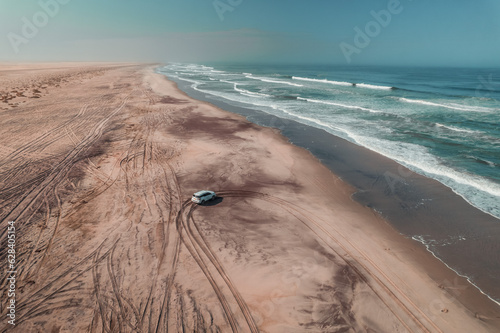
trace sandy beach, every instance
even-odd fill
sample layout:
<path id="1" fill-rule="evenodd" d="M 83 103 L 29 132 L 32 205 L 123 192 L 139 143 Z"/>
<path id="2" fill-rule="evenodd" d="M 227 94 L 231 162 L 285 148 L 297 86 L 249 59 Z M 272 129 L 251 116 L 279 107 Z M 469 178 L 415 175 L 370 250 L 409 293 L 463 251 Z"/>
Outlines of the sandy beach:
<path id="1" fill-rule="evenodd" d="M 403 237 L 374 211 L 351 199 L 355 190 L 335 175 L 308 151 L 291 144 L 277 130 L 256 125 L 240 116 L 187 96 L 162 75 L 154 73 L 156 65 L 67 63 L 63 64 L 5 64 L 0 67 L 0 260 L 7 262 L 7 227 L 11 221 L 16 231 L 15 327 L 8 322 L 9 273 L 2 269 L 1 290 L 1 332 L 494 332 L 500 330 L 500 307 L 410 239 Z M 202 206 L 191 203 L 192 193 L 204 189 L 216 191 L 218 198 Z"/>

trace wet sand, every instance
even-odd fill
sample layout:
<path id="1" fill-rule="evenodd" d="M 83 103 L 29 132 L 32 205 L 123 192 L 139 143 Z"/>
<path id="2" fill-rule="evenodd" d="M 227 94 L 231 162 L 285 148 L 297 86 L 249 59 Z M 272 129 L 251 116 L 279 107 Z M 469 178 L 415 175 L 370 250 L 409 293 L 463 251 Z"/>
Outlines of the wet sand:
<path id="1" fill-rule="evenodd" d="M 154 66 L 138 65 L 72 64 L 59 69 L 53 63 L 10 71 L 4 65 L 0 71 L 2 98 L 0 109 L 0 192 L 1 244 L 6 244 L 7 221 L 15 221 L 17 258 L 16 327 L 6 323 L 7 277 L 2 271 L 2 332 L 176 332 L 185 331 L 208 332 L 491 332 L 500 329 L 500 308 L 421 248 L 392 229 L 378 214 L 350 198 L 355 189 L 333 174 L 308 151 L 290 144 L 277 130 L 260 127 L 234 114 L 189 97 L 161 75 L 153 73 Z M 219 198 L 201 207 L 190 203 L 190 195 L 200 189 L 216 190 Z M 6 246 L 1 245 L 1 260 L 6 261 Z"/>
<path id="2" fill-rule="evenodd" d="M 302 124 L 292 120 L 280 118 L 257 110 L 233 106 L 191 88 L 192 83 L 177 79 L 178 86 L 192 97 L 210 102 L 226 110 L 243 115 L 256 124 L 276 128 L 294 144 L 308 150 L 341 179 L 355 188 L 354 199 L 362 204 L 375 210 L 380 214 L 401 234 L 422 243 L 434 254 L 462 276 L 467 277 L 481 290 L 500 303 L 500 220 L 472 206 L 449 188 L 439 182 L 416 173 L 384 156 L 331 134 L 324 130 Z"/>

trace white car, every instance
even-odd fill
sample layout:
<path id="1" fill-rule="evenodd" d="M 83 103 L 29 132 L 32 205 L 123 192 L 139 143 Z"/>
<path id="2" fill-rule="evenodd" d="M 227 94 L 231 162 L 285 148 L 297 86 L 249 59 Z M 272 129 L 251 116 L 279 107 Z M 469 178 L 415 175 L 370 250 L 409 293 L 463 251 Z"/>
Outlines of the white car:
<path id="1" fill-rule="evenodd" d="M 216 198 L 216 193 L 212 191 L 204 190 L 203 190 L 193 194 L 191 201 L 197 204 L 203 204 L 203 203 Z"/>

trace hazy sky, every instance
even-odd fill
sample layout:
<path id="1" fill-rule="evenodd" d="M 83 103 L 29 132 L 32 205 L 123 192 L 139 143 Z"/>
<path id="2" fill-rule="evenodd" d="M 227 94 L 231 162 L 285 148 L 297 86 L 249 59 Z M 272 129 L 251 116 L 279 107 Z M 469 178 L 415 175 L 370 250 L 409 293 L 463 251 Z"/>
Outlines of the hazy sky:
<path id="1" fill-rule="evenodd" d="M 500 0 L 232 0 L 0 0 L 0 60 L 15 61 L 153 61 L 157 62 L 174 61 L 191 62 L 214 61 L 325 63 L 361 65 L 368 64 L 401 65 L 471 66 L 500 67 Z"/>

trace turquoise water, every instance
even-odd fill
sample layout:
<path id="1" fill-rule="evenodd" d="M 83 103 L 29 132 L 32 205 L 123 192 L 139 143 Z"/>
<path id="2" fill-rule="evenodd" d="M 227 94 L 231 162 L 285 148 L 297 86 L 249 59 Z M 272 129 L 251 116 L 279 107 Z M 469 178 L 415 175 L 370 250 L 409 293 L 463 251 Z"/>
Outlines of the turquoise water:
<path id="1" fill-rule="evenodd" d="M 408 187 L 410 202 L 403 201 L 402 210 L 393 211 L 391 206 L 377 206 L 383 216 L 390 212 L 389 219 L 402 234 L 421 243 L 436 257 L 500 305 L 500 128 L 500 69 L 453 69 L 369 67 L 226 65 L 169 64 L 156 70 L 177 82 L 181 88 L 189 94 L 235 112 L 250 115 L 246 110 L 259 110 L 273 116 L 249 116 L 260 125 L 279 127 L 296 140 L 287 124 L 288 119 L 318 128 L 379 153 L 425 176 L 435 179 L 451 189 L 471 204 L 492 217 L 487 219 L 473 214 L 469 207 L 457 207 L 455 211 L 438 210 L 439 203 L 446 203 L 446 192 L 420 192 L 417 188 Z M 378 179 L 379 171 L 371 171 L 373 161 L 367 160 L 365 180 Z M 361 183 L 361 192 L 367 189 L 376 196 L 387 197 L 385 192 L 373 192 L 374 186 Z M 307 143 L 311 150 L 328 142 Z M 403 179 L 408 176 L 398 168 L 399 175 L 393 175 Z M 416 197 L 419 201 L 412 211 L 408 210 Z M 275 117 L 285 119 L 276 122 Z M 381 191 L 387 191 L 382 183 Z M 432 208 L 434 200 L 438 205 Z M 335 156 L 343 161 L 343 156 Z"/>
<path id="2" fill-rule="evenodd" d="M 500 219 L 500 69 L 461 69 L 365 67 L 240 65 L 217 65 L 211 66 L 174 63 L 158 69 L 172 78 L 190 82 L 192 88 L 233 105 L 251 107 L 284 118 L 291 119 L 322 129 L 386 156 L 421 174 L 435 179 L 447 186 L 474 206 Z"/>

